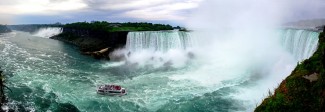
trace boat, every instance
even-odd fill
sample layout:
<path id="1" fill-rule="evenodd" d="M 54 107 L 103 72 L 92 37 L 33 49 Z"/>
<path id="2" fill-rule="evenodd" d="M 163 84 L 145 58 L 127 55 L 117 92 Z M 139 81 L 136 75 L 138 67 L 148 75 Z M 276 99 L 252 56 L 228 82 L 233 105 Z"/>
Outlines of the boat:
<path id="1" fill-rule="evenodd" d="M 118 95 L 122 96 L 127 94 L 126 89 L 121 87 L 122 86 L 118 85 L 104 84 L 106 85 L 101 85 L 97 88 L 97 92 L 98 94 L 107 95 Z"/>

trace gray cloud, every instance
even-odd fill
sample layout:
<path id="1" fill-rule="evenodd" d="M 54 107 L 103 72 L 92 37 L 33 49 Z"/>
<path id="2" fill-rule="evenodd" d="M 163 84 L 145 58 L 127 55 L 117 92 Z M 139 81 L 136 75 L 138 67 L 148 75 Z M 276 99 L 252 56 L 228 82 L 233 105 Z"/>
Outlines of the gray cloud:
<path id="1" fill-rule="evenodd" d="M 12 16 L 8 15 L 1 15 L 0 18 L 0 24 L 12 24 L 13 23 L 12 18 L 13 20 Z"/>
<path id="2" fill-rule="evenodd" d="M 55 3 L 60 2 L 64 2 L 68 0 L 50 0 L 50 2 Z"/>
<path id="3" fill-rule="evenodd" d="M 94 19 L 98 19 L 99 16 L 103 19 L 114 18 L 128 18 L 141 21 L 141 20 L 154 21 L 180 21 L 185 19 L 189 14 L 190 10 L 198 6 L 198 5 L 201 0 L 45 0 L 41 1 L 37 0 L 27 0 L 23 1 L 17 0 L 13 0 L 9 1 L 0 1 L 1 10 L 0 8 L 0 14 L 4 14 L 13 15 L 14 17 L 18 17 L 33 16 L 38 15 L 43 17 L 47 15 L 49 17 L 55 15 L 57 16 L 68 17 L 71 19 L 75 19 L 78 17 L 73 17 L 73 15 L 79 15 L 76 13 L 81 13 L 84 15 L 94 16 Z M 72 14 L 69 16 L 66 14 Z M 14 11 L 7 11 L 12 10 Z"/>
<path id="4" fill-rule="evenodd" d="M 321 18 L 325 18 L 325 13 L 322 12 L 325 10 L 325 1 L 323 0 L 291 0 L 291 2 L 289 4 L 291 7 L 290 11 L 288 15 L 288 18 L 293 21 L 299 20 L 310 19 Z M 290 5 L 291 4 L 293 5 Z"/>
<path id="5" fill-rule="evenodd" d="M 53 16 L 62 17 L 62 19 L 71 19 L 68 21 L 81 21 L 86 19 L 80 18 L 83 17 L 88 19 L 99 20 L 111 20 L 118 21 L 118 19 L 124 20 L 151 21 L 161 21 L 182 22 L 187 19 L 192 15 L 193 10 L 197 10 L 196 6 L 197 7 L 200 5 L 201 1 L 207 1 L 205 0 L 41 0 L 43 1 L 35 0 L 23 0 L 25 1 L 17 0 L 0 0 L 0 15 L 8 15 L 5 17 L 0 17 L 1 18 L 17 18 L 22 21 L 24 17 L 36 16 L 40 16 L 44 17 L 46 16 L 51 17 Z M 288 0 L 288 1 L 272 0 L 276 2 L 282 3 L 285 5 L 276 6 L 272 8 L 278 8 L 283 10 L 284 18 L 288 21 L 292 21 L 304 19 L 321 18 L 325 18 L 325 13 L 321 13 L 325 8 L 325 2 L 322 0 Z M 241 1 L 239 2 L 233 2 L 239 5 L 246 1 Z M 222 5 L 215 6 L 210 7 L 227 7 Z M 249 9 L 249 6 L 245 6 L 248 7 L 242 9 Z M 212 9 L 210 13 L 215 12 Z M 219 12 L 227 12 L 225 11 L 216 11 Z M 233 10 L 240 10 L 238 9 L 230 9 Z M 200 12 L 203 13 L 208 13 L 210 12 Z M 262 12 L 263 11 L 263 7 L 261 7 Z M 223 8 L 218 8 L 221 10 Z M 37 21 L 37 18 L 34 20 Z M 3 21 L 6 19 L 2 19 Z"/>
<path id="6" fill-rule="evenodd" d="M 133 18 L 147 20 L 181 20 L 187 17 L 188 11 L 196 7 L 197 7 L 201 0 L 149 0 L 122 0 L 124 1 L 118 0 L 112 0 L 108 1 L 104 0 L 87 0 L 85 1 L 91 9 L 89 10 L 101 11 L 105 11 L 109 13 L 112 12 L 119 12 L 119 14 L 114 16 L 117 16 L 129 18 Z"/>

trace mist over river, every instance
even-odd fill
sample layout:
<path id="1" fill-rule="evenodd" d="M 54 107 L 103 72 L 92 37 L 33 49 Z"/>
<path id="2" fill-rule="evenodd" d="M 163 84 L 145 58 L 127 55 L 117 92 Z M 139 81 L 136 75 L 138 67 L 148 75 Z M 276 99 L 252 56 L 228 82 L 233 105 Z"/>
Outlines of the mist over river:
<path id="1" fill-rule="evenodd" d="M 269 75 L 262 78 L 258 74 L 263 73 L 263 69 L 258 71 L 249 67 L 242 67 L 246 64 L 237 64 L 229 63 L 229 60 L 220 57 L 214 60 L 219 63 L 209 64 L 201 63 L 199 54 L 195 59 L 187 60 L 185 65 L 181 66 L 161 66 L 157 67 L 149 65 L 140 66 L 129 61 L 123 61 L 115 62 L 103 60 L 96 60 L 87 56 L 81 55 L 76 47 L 56 40 L 34 36 L 28 33 L 15 31 L 15 32 L 0 35 L 0 64 L 6 75 L 7 86 L 13 91 L 7 93 L 9 100 L 8 106 L 19 111 L 98 111 L 106 112 L 107 111 L 211 111 L 252 111 L 259 102 L 266 96 L 269 89 L 276 87 L 278 83 L 289 74 L 296 64 L 296 61 L 293 55 L 281 56 L 275 60 L 275 65 L 268 69 L 285 69 L 285 72 L 274 72 Z M 129 94 L 121 97 L 115 97 L 99 95 L 95 91 L 97 86 L 107 83 L 119 84 L 126 88 Z M 290 38 L 289 32 L 287 37 Z M 311 36 L 317 36 L 317 32 L 316 34 Z"/>

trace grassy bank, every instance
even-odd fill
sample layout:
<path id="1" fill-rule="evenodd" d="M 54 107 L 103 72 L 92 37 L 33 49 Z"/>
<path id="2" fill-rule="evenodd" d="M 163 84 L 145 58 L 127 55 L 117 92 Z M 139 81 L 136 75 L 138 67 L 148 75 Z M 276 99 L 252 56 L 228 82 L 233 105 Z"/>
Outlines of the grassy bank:
<path id="1" fill-rule="evenodd" d="M 286 79 L 282 81 L 278 88 L 275 91 L 273 95 L 271 95 L 263 101 L 261 105 L 256 108 L 255 112 L 325 112 L 325 102 L 324 104 L 325 96 L 325 81 L 324 83 L 325 73 L 325 40 L 324 33 L 319 34 L 319 45 L 317 50 L 312 57 L 299 64 L 294 70 Z"/>
<path id="2" fill-rule="evenodd" d="M 91 22 L 79 22 L 67 24 L 63 26 L 64 28 L 73 29 L 83 30 L 94 31 L 108 32 L 125 31 L 151 31 L 168 30 L 173 30 L 173 27 L 170 25 L 161 24 L 143 23 L 129 23 L 131 22 L 125 23 L 111 23 L 104 21 L 95 21 Z"/>

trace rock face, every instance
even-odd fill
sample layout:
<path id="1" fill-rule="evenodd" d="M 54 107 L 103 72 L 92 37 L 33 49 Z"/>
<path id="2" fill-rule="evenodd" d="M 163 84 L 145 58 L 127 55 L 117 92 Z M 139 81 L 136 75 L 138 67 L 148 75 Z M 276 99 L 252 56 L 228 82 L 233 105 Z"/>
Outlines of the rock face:
<path id="1" fill-rule="evenodd" d="M 12 31 L 5 25 L 0 25 L 0 33 L 7 33 Z"/>
<path id="2" fill-rule="evenodd" d="M 294 71 L 283 81 L 275 91 L 273 95 L 271 95 L 263 101 L 261 105 L 256 108 L 255 112 L 325 112 L 325 39 L 324 32 L 319 35 L 319 45 L 317 50 L 312 57 L 304 61 L 296 67 Z"/>
<path id="3" fill-rule="evenodd" d="M 62 34 L 52 37 L 49 38 L 54 39 L 66 42 L 78 46 L 83 54 L 91 54 L 88 52 L 94 52 L 102 50 L 106 48 L 111 48 L 106 50 L 108 51 L 106 52 L 110 52 L 117 48 L 124 47 L 126 43 L 128 31 L 110 32 L 93 31 L 85 30 L 74 29 L 64 28 Z M 97 58 L 103 57 L 102 55 L 96 56 Z M 104 58 L 107 58 L 105 54 Z"/>
<path id="4" fill-rule="evenodd" d="M 314 73 L 310 75 L 306 75 L 302 77 L 306 79 L 307 79 L 311 82 L 319 80 L 318 79 L 318 75 L 320 74 Z"/>
<path id="5" fill-rule="evenodd" d="M 87 55 L 89 55 L 97 59 L 103 58 L 110 59 L 109 54 L 109 49 L 111 48 L 105 48 L 103 49 L 98 51 L 90 52 L 82 52 L 82 54 Z"/>

